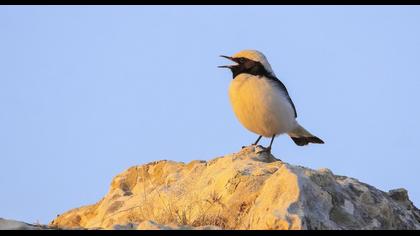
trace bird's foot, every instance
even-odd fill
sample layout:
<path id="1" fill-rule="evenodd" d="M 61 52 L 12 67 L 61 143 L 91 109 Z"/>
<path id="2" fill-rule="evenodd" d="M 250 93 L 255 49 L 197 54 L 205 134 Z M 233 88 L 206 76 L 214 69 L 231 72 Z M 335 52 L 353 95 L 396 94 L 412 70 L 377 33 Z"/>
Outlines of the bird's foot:
<path id="1" fill-rule="evenodd" d="M 267 147 L 266 149 L 265 147 L 265 152 L 268 152 L 266 153 L 271 154 L 271 147 Z"/>
<path id="2" fill-rule="evenodd" d="M 266 153 L 271 154 L 271 147 L 268 147 L 266 148 L 260 145 L 257 145 L 255 149 L 256 153 L 258 154 L 262 153 Z"/>
<path id="3" fill-rule="evenodd" d="M 241 149 L 243 149 L 247 147 L 252 147 L 252 146 L 264 148 L 260 145 L 252 144 L 251 144 L 247 146 L 242 146 Z"/>

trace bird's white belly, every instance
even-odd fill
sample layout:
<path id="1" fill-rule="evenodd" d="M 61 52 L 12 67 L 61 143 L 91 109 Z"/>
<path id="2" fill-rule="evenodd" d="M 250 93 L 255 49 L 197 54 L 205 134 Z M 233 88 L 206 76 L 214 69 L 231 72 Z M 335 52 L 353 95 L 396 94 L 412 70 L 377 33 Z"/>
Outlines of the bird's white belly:
<path id="1" fill-rule="evenodd" d="M 287 98 L 284 94 L 273 82 L 268 79 L 247 74 L 241 74 L 231 81 L 229 89 L 229 97 L 235 114 L 239 121 L 250 131 L 263 136 L 268 137 L 288 132 L 295 128 L 297 123 L 294 116 L 294 111 Z"/>

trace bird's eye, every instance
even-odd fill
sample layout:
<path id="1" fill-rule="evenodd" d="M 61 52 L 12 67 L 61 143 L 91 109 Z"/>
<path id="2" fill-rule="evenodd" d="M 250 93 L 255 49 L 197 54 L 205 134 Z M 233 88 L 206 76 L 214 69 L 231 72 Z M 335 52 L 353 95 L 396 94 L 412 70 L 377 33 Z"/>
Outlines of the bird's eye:
<path id="1" fill-rule="evenodd" d="M 243 58 L 239 58 L 239 63 L 244 63 L 245 61 L 245 59 Z"/>

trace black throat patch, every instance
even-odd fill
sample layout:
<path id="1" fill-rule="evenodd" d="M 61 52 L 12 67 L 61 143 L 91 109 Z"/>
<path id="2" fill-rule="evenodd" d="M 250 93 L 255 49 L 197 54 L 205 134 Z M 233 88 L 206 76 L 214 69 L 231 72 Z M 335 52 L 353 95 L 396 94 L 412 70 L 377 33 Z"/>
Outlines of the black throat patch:
<path id="1" fill-rule="evenodd" d="M 250 60 L 246 60 L 246 61 L 230 68 L 232 72 L 233 78 L 234 80 L 236 76 L 237 76 L 244 73 L 245 74 L 249 74 L 253 75 L 260 76 L 272 77 L 271 73 L 268 72 L 260 62 L 258 62 Z"/>

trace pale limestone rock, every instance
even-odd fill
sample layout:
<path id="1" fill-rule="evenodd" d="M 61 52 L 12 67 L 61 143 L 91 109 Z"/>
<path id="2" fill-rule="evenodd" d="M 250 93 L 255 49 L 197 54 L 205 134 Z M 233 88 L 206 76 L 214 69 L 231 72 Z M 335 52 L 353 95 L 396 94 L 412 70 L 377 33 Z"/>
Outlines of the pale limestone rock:
<path id="1" fill-rule="evenodd" d="M 142 230 L 219 230 L 222 228 L 215 226 L 205 226 L 193 227 L 186 225 L 181 225 L 171 224 L 165 225 L 159 224 L 153 221 L 148 220 L 140 223 L 135 229 Z"/>
<path id="2" fill-rule="evenodd" d="M 387 193 L 348 177 L 335 175 L 328 169 L 314 170 L 285 163 L 253 146 L 243 148 L 240 152 L 208 161 L 193 161 L 188 164 L 165 160 L 132 167 L 115 177 L 106 196 L 95 204 L 74 209 L 59 216 L 51 222 L 49 226 L 69 228 L 75 227 L 109 229 L 420 229 L 420 212 L 408 198 L 407 190 L 401 189 L 393 190 Z"/>
<path id="3" fill-rule="evenodd" d="M 49 227 L 41 225 L 29 224 L 24 222 L 13 220 L 6 219 L 0 218 L 0 230 L 37 230 L 46 229 Z"/>

